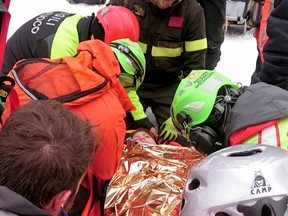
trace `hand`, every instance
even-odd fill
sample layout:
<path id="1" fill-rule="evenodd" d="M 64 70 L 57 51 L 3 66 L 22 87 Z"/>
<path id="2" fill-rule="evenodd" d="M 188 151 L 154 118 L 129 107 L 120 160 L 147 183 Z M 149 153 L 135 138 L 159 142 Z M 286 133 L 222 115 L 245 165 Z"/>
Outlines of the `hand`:
<path id="1" fill-rule="evenodd" d="M 137 121 L 137 126 L 141 128 L 145 128 L 149 130 L 150 130 L 155 127 L 154 126 L 151 122 L 150 122 L 148 118 L 143 118 L 145 119 L 141 119 Z"/>
<path id="2" fill-rule="evenodd" d="M 156 139 L 158 136 L 157 129 L 154 127 L 153 127 L 149 130 L 155 137 Z"/>
<path id="3" fill-rule="evenodd" d="M 175 140 L 177 138 L 178 134 L 177 130 L 174 126 L 171 118 L 170 116 L 160 127 L 159 135 L 158 140 L 158 142 L 163 142 L 168 143 Z"/>

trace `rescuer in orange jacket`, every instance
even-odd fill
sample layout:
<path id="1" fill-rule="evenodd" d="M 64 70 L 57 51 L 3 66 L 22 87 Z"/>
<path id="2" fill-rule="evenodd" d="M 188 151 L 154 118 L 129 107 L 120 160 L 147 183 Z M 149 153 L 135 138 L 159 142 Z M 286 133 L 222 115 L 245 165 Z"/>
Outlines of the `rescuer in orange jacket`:
<path id="1" fill-rule="evenodd" d="M 16 79 L 17 83 L 6 102 L 3 117 L 4 122 L 10 113 L 18 107 L 32 100 L 51 99 L 59 101 L 76 113 L 91 122 L 99 138 L 99 145 L 94 154 L 93 163 L 88 167 L 86 175 L 83 180 L 78 194 L 80 197 L 75 199 L 75 205 L 70 214 L 75 215 L 79 213 L 74 211 L 81 209 L 80 215 L 100 215 L 100 196 L 102 193 L 103 184 L 113 176 L 118 166 L 123 149 L 126 129 L 124 120 L 126 113 L 134 109 L 125 91 L 118 78 L 120 74 L 120 68 L 111 48 L 106 44 L 99 40 L 90 40 L 79 44 L 76 57 L 65 57 L 58 59 L 29 59 L 19 61 L 9 75 Z M 80 203 L 79 200 L 84 201 L 83 206 L 79 207 Z M 80 195 L 87 194 L 86 199 Z"/>

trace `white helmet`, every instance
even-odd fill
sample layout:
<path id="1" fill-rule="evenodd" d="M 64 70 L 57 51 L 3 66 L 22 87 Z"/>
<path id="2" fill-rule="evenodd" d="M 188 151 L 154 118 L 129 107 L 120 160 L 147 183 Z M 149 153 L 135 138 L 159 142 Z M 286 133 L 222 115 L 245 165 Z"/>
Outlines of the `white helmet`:
<path id="1" fill-rule="evenodd" d="M 253 144 L 242 144 L 235 146 L 229 147 L 218 151 L 205 158 L 190 170 L 188 179 L 185 185 L 180 216 L 262 216 L 288 216 L 287 206 L 288 202 L 288 151 L 273 146 Z"/>

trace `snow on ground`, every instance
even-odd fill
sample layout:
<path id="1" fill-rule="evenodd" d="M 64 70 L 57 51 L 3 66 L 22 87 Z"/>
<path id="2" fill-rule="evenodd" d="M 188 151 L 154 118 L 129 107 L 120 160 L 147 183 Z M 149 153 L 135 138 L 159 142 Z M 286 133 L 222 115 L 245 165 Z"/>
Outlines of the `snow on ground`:
<path id="1" fill-rule="evenodd" d="M 224 42 L 222 45 L 221 50 L 222 52 L 221 59 L 216 68 L 216 70 L 224 74 L 230 78 L 235 82 L 240 82 L 245 85 L 250 85 L 250 78 L 255 68 L 257 56 L 257 52 L 256 41 L 253 35 L 253 29 L 251 29 L 244 34 L 242 27 L 234 27 L 234 29 L 232 28 L 228 28 L 228 32 L 226 33 Z"/>
<path id="2" fill-rule="evenodd" d="M 244 34 L 242 28 L 229 27 L 227 34 L 221 48 L 222 54 L 221 59 L 216 68 L 216 70 L 226 75 L 236 82 L 240 82 L 245 85 L 250 85 L 250 78 L 254 70 L 257 56 L 256 42 L 252 35 L 253 30 L 248 31 Z M 96 11 L 103 6 L 102 5 L 90 6 L 82 4 L 74 5 L 69 4 L 66 0 L 11 0 L 9 10 L 11 14 L 11 17 L 8 34 L 8 39 L 12 34 L 18 28 L 25 22 L 43 12 L 56 11 L 75 12 L 89 15 Z M 30 8 L 26 11 L 24 10 Z"/>

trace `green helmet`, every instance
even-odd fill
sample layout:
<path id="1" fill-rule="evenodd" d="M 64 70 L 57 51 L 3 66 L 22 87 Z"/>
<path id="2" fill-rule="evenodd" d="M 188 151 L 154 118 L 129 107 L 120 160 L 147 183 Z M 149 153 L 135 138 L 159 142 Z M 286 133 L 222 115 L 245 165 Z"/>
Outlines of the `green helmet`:
<path id="1" fill-rule="evenodd" d="M 223 96 L 221 101 L 217 99 L 219 91 L 223 87 L 227 87 L 231 89 L 240 89 L 237 85 L 227 78 L 221 74 L 215 71 L 211 70 L 193 70 L 186 78 L 181 81 L 175 93 L 171 108 L 171 116 L 174 124 L 176 128 L 180 131 L 185 131 L 189 130 L 194 126 L 204 123 L 210 116 L 212 112 L 213 108 L 221 102 L 226 100 L 229 101 L 229 95 Z M 222 108 L 218 106 L 218 109 L 225 109 L 224 105 Z"/>
<path id="2" fill-rule="evenodd" d="M 117 58 L 119 63 L 120 63 L 121 68 L 120 81 L 123 85 L 125 88 L 137 86 L 135 87 L 138 88 L 144 80 L 146 63 L 144 54 L 143 53 L 141 49 L 141 48 L 137 42 L 134 42 L 129 39 L 119 39 L 113 41 L 109 44 Z"/>

